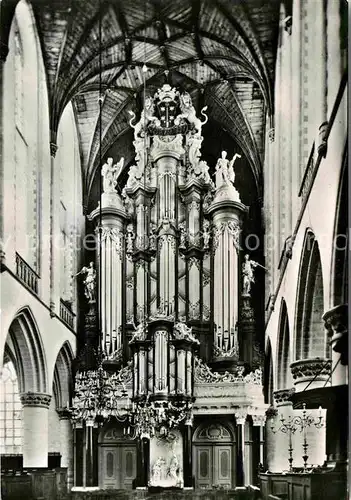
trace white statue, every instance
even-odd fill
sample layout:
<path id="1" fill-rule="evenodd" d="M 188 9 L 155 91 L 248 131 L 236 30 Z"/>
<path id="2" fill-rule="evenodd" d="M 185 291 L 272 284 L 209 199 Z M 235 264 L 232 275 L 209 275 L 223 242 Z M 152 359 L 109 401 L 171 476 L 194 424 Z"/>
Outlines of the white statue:
<path id="1" fill-rule="evenodd" d="M 180 224 L 179 222 L 180 239 L 179 248 L 183 248 L 182 249 L 186 248 L 186 224 L 185 222 L 181 222 Z"/>
<path id="2" fill-rule="evenodd" d="M 96 299 L 96 271 L 94 267 L 94 263 L 90 261 L 89 267 L 84 267 L 74 276 L 77 276 L 81 274 L 85 274 L 86 276 L 85 280 L 83 281 L 85 289 L 85 295 L 89 302 L 94 302 Z"/>
<path id="3" fill-rule="evenodd" d="M 203 237 L 204 249 L 208 249 L 211 235 L 210 234 L 210 223 L 209 221 L 205 219 L 203 225 L 203 231 L 202 235 Z"/>
<path id="4" fill-rule="evenodd" d="M 154 464 L 152 468 L 152 478 L 151 480 L 152 484 L 157 485 L 163 478 L 164 474 L 164 470 L 166 463 L 165 459 L 162 457 L 158 457 Z"/>
<path id="5" fill-rule="evenodd" d="M 179 462 L 177 457 L 174 453 L 170 461 L 169 469 L 168 474 L 172 479 L 177 480 L 178 480 L 179 468 Z"/>
<path id="6" fill-rule="evenodd" d="M 235 154 L 230 162 L 227 158 L 227 151 L 222 151 L 221 158 L 218 159 L 216 166 L 216 174 L 215 172 L 216 180 L 216 190 L 223 185 L 234 185 L 235 175 L 233 167 L 234 161 L 235 163 L 236 158 L 241 158 L 241 155 Z"/>
<path id="7" fill-rule="evenodd" d="M 199 344 L 199 340 L 192 334 L 192 328 L 187 326 L 185 323 L 179 321 L 174 324 L 173 331 L 176 339 L 186 340 Z"/>
<path id="8" fill-rule="evenodd" d="M 135 238 L 135 234 L 133 230 L 133 224 L 131 223 L 127 225 L 127 230 L 126 243 L 127 247 L 126 250 L 128 254 L 133 253 L 133 242 Z"/>
<path id="9" fill-rule="evenodd" d="M 134 130 L 134 134 L 135 140 L 145 135 L 145 130 L 149 122 L 155 122 L 156 126 L 161 126 L 160 120 L 154 115 L 154 106 L 153 99 L 149 96 L 145 98 L 144 108 L 141 114 L 140 120 L 134 126 L 132 123 L 136 116 L 133 111 L 129 110 L 131 117 L 129 124 Z"/>
<path id="10" fill-rule="evenodd" d="M 103 193 L 114 193 L 118 178 L 123 168 L 124 162 L 124 158 L 122 157 L 119 162 L 113 165 L 113 160 L 110 156 L 102 167 L 101 173 L 103 177 Z"/>
<path id="11" fill-rule="evenodd" d="M 144 321 L 143 321 L 139 323 L 137 327 L 135 327 L 135 330 L 131 339 L 130 343 L 137 340 L 145 340 L 147 332 L 147 323 Z"/>
<path id="12" fill-rule="evenodd" d="M 254 261 L 249 259 L 249 255 L 247 253 L 244 258 L 244 262 L 242 266 L 243 280 L 243 295 L 250 295 L 251 288 L 251 284 L 255 282 L 253 270 L 255 267 L 259 265 L 258 263 Z"/>
<path id="13" fill-rule="evenodd" d="M 125 207 L 127 214 L 130 215 L 133 213 L 133 201 L 128 195 L 126 192 L 126 187 L 128 186 L 125 186 L 122 191 L 122 195 L 123 203 Z"/>
<path id="14" fill-rule="evenodd" d="M 180 96 L 180 104 L 181 114 L 178 115 L 174 121 L 175 125 L 179 125 L 181 118 L 186 119 L 189 123 L 194 125 L 195 135 L 201 136 L 201 130 L 203 125 L 208 121 L 208 117 L 205 113 L 207 106 L 202 108 L 201 113 L 206 119 L 203 121 L 196 117 L 196 112 L 194 107 L 192 104 L 191 96 L 187 91 Z"/>
<path id="15" fill-rule="evenodd" d="M 189 137 L 189 160 L 194 169 L 196 168 L 196 167 L 199 163 L 201 154 L 200 151 L 201 146 L 203 139 L 201 136 L 195 135 Z"/>

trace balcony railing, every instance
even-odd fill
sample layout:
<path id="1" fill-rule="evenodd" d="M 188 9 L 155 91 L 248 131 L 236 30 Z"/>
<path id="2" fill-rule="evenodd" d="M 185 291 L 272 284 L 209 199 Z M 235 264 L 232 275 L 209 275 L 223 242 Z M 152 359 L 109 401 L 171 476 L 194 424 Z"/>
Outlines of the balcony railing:
<path id="1" fill-rule="evenodd" d="M 29 288 L 35 293 L 38 294 L 38 285 L 40 277 L 26 262 L 17 252 L 16 254 L 16 274 L 25 285 Z"/>
<path id="2" fill-rule="evenodd" d="M 74 321 L 75 315 L 70 308 L 63 299 L 60 299 L 60 318 L 72 329 L 74 329 Z"/>

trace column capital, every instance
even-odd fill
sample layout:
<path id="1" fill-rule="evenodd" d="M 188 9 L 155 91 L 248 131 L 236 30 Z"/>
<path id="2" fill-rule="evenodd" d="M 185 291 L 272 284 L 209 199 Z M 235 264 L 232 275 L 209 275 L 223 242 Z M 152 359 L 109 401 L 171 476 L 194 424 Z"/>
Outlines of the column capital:
<path id="1" fill-rule="evenodd" d="M 70 420 L 71 416 L 71 412 L 70 412 L 69 408 L 56 408 L 56 412 L 58 413 L 60 421 L 61 420 Z"/>
<path id="2" fill-rule="evenodd" d="M 29 392 L 25 393 L 22 393 L 20 396 L 21 401 L 23 406 L 30 407 L 38 407 L 49 408 L 51 399 L 51 395 L 43 393 L 40 393 Z"/>
<path id="3" fill-rule="evenodd" d="M 295 388 L 286 388 L 288 389 L 283 389 L 275 391 L 274 392 L 273 394 L 274 400 L 277 406 L 281 406 L 292 405 L 292 403 L 289 399 L 294 393 L 295 392 Z"/>
<path id="4" fill-rule="evenodd" d="M 235 412 L 236 423 L 239 425 L 245 425 L 246 420 L 247 416 L 247 410 L 239 410 Z"/>
<path id="5" fill-rule="evenodd" d="M 253 422 L 253 426 L 259 426 L 264 427 L 264 426 L 266 422 L 266 418 L 267 418 L 265 414 L 254 414 L 252 415 L 251 415 Z"/>

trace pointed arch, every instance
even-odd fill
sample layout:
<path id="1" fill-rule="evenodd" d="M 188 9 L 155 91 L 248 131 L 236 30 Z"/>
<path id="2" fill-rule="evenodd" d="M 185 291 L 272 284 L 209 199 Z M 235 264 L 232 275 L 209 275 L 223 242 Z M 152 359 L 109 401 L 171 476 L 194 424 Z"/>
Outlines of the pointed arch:
<path id="1" fill-rule="evenodd" d="M 18 312 L 10 325 L 6 341 L 5 353 L 10 352 L 17 373 L 20 392 L 39 392 L 48 393 L 47 380 L 47 370 L 43 347 L 38 327 L 30 308 L 26 306 Z"/>
<path id="2" fill-rule="evenodd" d="M 290 386 L 291 382 L 290 361 L 290 334 L 289 321 L 286 303 L 283 297 L 281 303 L 279 321 L 278 333 L 277 356 L 276 367 L 277 365 L 277 389 L 284 389 Z"/>
<path id="3" fill-rule="evenodd" d="M 348 156 L 347 151 L 344 156 L 339 188 L 337 204 L 333 244 L 333 272 L 332 289 L 331 291 L 333 304 L 336 305 L 347 303 L 348 297 L 348 253 L 349 243 L 348 220 Z"/>
<path id="4" fill-rule="evenodd" d="M 270 338 L 268 336 L 266 343 L 265 355 L 264 364 L 264 378 L 263 382 L 264 386 L 263 391 L 264 389 L 264 396 L 265 404 L 273 404 L 273 398 L 274 384 L 273 375 L 274 371 L 273 362 L 272 351 Z"/>
<path id="5" fill-rule="evenodd" d="M 307 229 L 305 235 L 299 273 L 295 318 L 295 347 L 294 345 L 295 360 L 307 359 L 317 357 L 325 357 L 327 354 L 327 348 L 326 337 L 322 320 L 322 316 L 324 312 L 324 301 L 323 278 L 319 246 L 312 229 Z"/>
<path id="6" fill-rule="evenodd" d="M 70 404 L 72 392 L 72 369 L 73 353 L 69 343 L 65 342 L 62 346 L 57 356 L 54 368 L 53 385 L 53 391 L 57 407 L 59 408 L 64 407 Z"/>

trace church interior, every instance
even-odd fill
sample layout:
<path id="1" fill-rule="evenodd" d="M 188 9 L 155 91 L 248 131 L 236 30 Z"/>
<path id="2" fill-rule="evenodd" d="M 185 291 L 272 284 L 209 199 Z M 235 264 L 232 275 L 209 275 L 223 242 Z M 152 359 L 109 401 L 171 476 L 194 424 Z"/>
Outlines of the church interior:
<path id="1" fill-rule="evenodd" d="M 346 500 L 348 487 L 348 215 L 347 82 L 348 10 L 347 0 L 93 0 L 2 0 L 0 41 L 1 273 L 0 401 L 1 491 L 2 499 L 91 499 L 169 497 L 183 498 L 281 500 Z"/>

